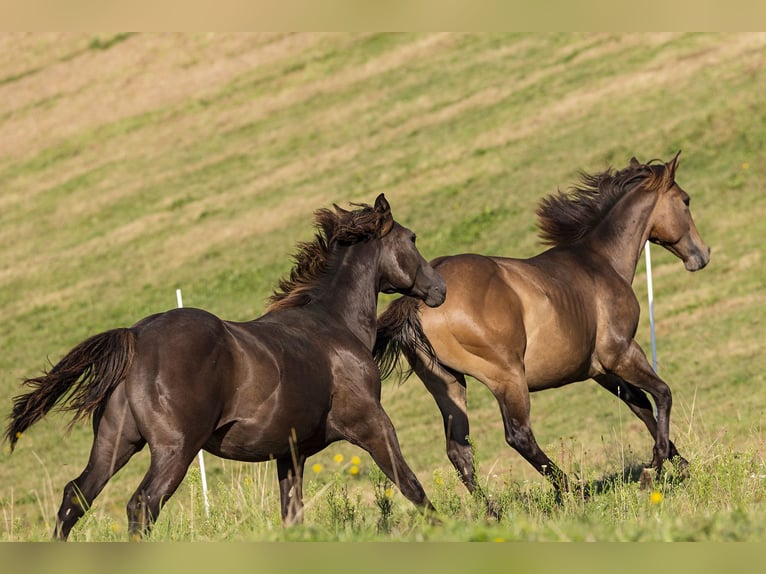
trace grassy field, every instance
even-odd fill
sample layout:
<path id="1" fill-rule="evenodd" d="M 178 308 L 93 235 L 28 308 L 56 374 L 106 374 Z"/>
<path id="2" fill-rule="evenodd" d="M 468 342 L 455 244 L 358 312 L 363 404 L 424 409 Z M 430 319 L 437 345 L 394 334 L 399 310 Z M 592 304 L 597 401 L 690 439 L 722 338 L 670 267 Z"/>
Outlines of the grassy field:
<path id="1" fill-rule="evenodd" d="M 469 383 L 469 408 L 481 482 L 505 511 L 499 521 L 488 521 L 456 479 L 446 458 L 439 411 L 419 381 L 384 385 L 383 402 L 398 431 L 403 453 L 443 515 L 443 525 L 427 525 L 400 494 L 384 482 L 365 452 L 340 442 L 308 461 L 306 525 L 286 530 L 279 525 L 275 470 L 272 464 L 250 465 L 206 457 L 212 515 L 206 520 L 196 465 L 166 508 L 152 536 L 154 540 L 763 540 L 766 534 L 764 414 L 766 387 L 763 343 L 766 297 L 763 251 L 766 234 L 766 34 L 655 34 L 458 35 L 452 34 L 60 35 L 0 34 L 0 349 L 0 395 L 5 415 L 23 377 L 34 376 L 85 337 L 176 306 L 175 289 L 183 289 L 184 303 L 236 321 L 257 317 L 278 279 L 289 271 L 296 243 L 312 236 L 312 211 L 334 203 L 369 202 L 384 191 L 398 220 L 416 231 L 425 257 L 467 251 L 525 257 L 540 251 L 534 211 L 539 198 L 575 183 L 578 172 L 624 167 L 632 157 L 668 159 L 682 149 L 678 180 L 690 195 L 697 227 L 713 251 L 709 268 L 692 275 L 668 252 L 652 249 L 660 373 L 675 392 L 670 434 L 692 467 L 685 481 L 670 473 L 648 490 L 641 490 L 634 474 L 652 457 L 649 434 L 622 404 L 589 381 L 532 396 L 532 424 L 542 448 L 598 491 L 588 503 L 572 497 L 555 504 L 548 485 L 504 442 L 498 407 L 487 390 L 474 380 Z M 65 433 L 66 418 L 56 413 L 26 432 L 13 455 L 0 451 L 0 540 L 41 540 L 49 537 L 63 486 L 85 466 L 92 436 L 87 423 Z M 125 540 L 125 504 L 146 470 L 149 455 L 141 452 L 109 485 L 73 533 L 73 540 Z M 641 263 L 634 286 L 645 309 L 645 274 Z M 648 319 L 644 311 L 637 340 L 649 350 Z"/>

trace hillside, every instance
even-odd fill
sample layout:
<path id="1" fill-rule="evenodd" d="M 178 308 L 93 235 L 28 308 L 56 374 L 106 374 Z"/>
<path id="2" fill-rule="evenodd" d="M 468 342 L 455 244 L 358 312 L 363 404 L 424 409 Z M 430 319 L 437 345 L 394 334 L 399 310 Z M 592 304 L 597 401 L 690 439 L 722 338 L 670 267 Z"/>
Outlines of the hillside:
<path id="1" fill-rule="evenodd" d="M 632 157 L 668 159 L 682 149 L 678 180 L 692 198 L 692 213 L 713 254 L 709 268 L 692 275 L 668 252 L 652 249 L 660 373 L 675 391 L 671 434 L 685 456 L 706 462 L 721 449 L 742 453 L 762 465 L 766 448 L 761 430 L 766 398 L 762 344 L 766 299 L 763 253 L 766 230 L 766 34 L 508 34 L 504 35 L 420 34 L 124 34 L 120 35 L 0 34 L 0 342 L 0 396 L 6 414 L 22 378 L 36 375 L 84 337 L 175 306 L 175 289 L 182 288 L 185 305 L 204 308 L 226 319 L 245 320 L 258 316 L 278 279 L 289 271 L 296 244 L 312 236 L 312 211 L 335 203 L 368 202 L 384 191 L 398 220 L 417 231 L 419 248 L 427 258 L 468 251 L 526 257 L 541 251 L 534 213 L 539 198 L 575 183 L 579 173 L 624 167 Z M 649 434 L 624 406 L 590 382 L 532 396 L 532 418 L 538 441 L 553 457 L 593 478 L 619 472 L 627 464 L 650 460 Z M 87 459 L 92 433 L 85 423 L 65 433 L 66 418 L 55 414 L 23 436 L 15 453 L 0 452 L 0 540 L 31 528 L 34 537 L 47 535 L 65 483 L 80 472 Z M 438 411 L 422 385 L 414 377 L 404 385 L 385 384 L 383 402 L 396 426 L 405 456 L 428 490 L 440 475 L 449 473 Z M 490 487 L 541 480 L 504 442 L 498 408 L 484 386 L 469 383 L 472 434 L 479 453 L 480 471 Z M 146 468 L 144 452 L 112 482 L 95 506 L 123 521 L 124 505 Z M 233 483 L 244 471 L 239 464 L 209 459 L 210 483 Z M 314 458 L 330 467 L 334 453 L 367 455 L 341 443 Z M 645 310 L 645 275 L 641 264 L 634 286 Z M 637 338 L 649 350 L 646 311 Z"/>

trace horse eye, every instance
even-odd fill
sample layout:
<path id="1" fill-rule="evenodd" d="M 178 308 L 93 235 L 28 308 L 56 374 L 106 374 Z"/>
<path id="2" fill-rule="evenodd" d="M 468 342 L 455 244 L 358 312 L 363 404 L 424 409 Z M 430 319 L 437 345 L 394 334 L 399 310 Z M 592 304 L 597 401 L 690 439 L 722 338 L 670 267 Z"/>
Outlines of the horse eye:
<path id="1" fill-rule="evenodd" d="M 683 203 L 688 207 L 690 204 L 690 197 L 686 196 L 685 198 L 684 196 Z"/>
<path id="2" fill-rule="evenodd" d="M 414 234 L 412 234 L 410 238 L 413 244 L 416 242 L 417 236 Z"/>

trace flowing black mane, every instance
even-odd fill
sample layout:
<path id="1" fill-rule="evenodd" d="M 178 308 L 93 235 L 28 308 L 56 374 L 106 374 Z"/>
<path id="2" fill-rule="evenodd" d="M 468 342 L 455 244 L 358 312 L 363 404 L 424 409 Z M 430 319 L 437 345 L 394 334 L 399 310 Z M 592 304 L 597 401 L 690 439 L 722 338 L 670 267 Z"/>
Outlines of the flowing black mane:
<path id="1" fill-rule="evenodd" d="M 615 172 L 610 168 L 603 172 L 595 174 L 580 173 L 580 184 L 571 187 L 569 193 L 559 192 L 542 199 L 537 210 L 541 238 L 544 243 L 550 245 L 561 245 L 571 243 L 583 238 L 590 230 L 594 228 L 623 196 L 637 185 L 643 184 L 645 191 L 652 192 L 672 186 L 674 174 L 669 173 L 664 163 L 654 163 L 660 160 L 652 160 L 644 165 L 634 159 L 629 167 Z"/>
<path id="2" fill-rule="evenodd" d="M 328 209 L 320 209 L 315 212 L 315 226 L 318 230 L 313 241 L 300 243 L 299 250 L 294 256 L 295 264 L 289 276 L 280 280 L 277 288 L 270 298 L 266 312 L 282 308 L 303 306 L 311 300 L 310 291 L 315 287 L 327 268 L 331 251 L 335 244 L 350 245 L 373 239 L 384 234 L 385 228 L 390 219 L 373 207 L 365 204 L 353 204 L 360 208 L 353 211 L 347 211 L 335 205 L 335 211 Z"/>

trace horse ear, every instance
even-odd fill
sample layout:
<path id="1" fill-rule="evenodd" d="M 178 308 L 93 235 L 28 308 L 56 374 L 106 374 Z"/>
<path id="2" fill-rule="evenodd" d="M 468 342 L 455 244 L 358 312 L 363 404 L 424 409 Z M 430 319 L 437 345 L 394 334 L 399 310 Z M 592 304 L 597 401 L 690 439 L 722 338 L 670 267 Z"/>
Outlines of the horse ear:
<path id="1" fill-rule="evenodd" d="M 376 199 L 374 207 L 375 211 L 382 215 L 381 219 L 382 223 L 379 234 L 379 237 L 383 237 L 390 232 L 393 226 L 394 222 L 391 212 L 390 205 L 382 192 Z"/>
<path id="2" fill-rule="evenodd" d="M 337 204 L 333 204 L 333 206 L 336 212 L 337 213 L 342 215 L 343 214 L 347 214 L 351 212 L 347 210 L 346 210 L 338 205 Z"/>
<path id="3" fill-rule="evenodd" d="M 681 150 L 679 150 L 675 156 L 669 161 L 671 162 L 666 163 L 666 168 L 671 179 L 675 179 L 675 173 L 678 166 Z"/>
<path id="4" fill-rule="evenodd" d="M 376 198 L 374 206 L 375 210 L 379 212 L 384 214 L 386 213 L 390 214 L 391 208 L 390 210 L 390 205 L 386 199 L 383 193 L 382 193 Z"/>
<path id="5" fill-rule="evenodd" d="M 640 163 L 635 156 L 633 156 L 630 161 L 630 167 L 632 168 L 636 168 L 640 166 L 641 165 Z"/>

